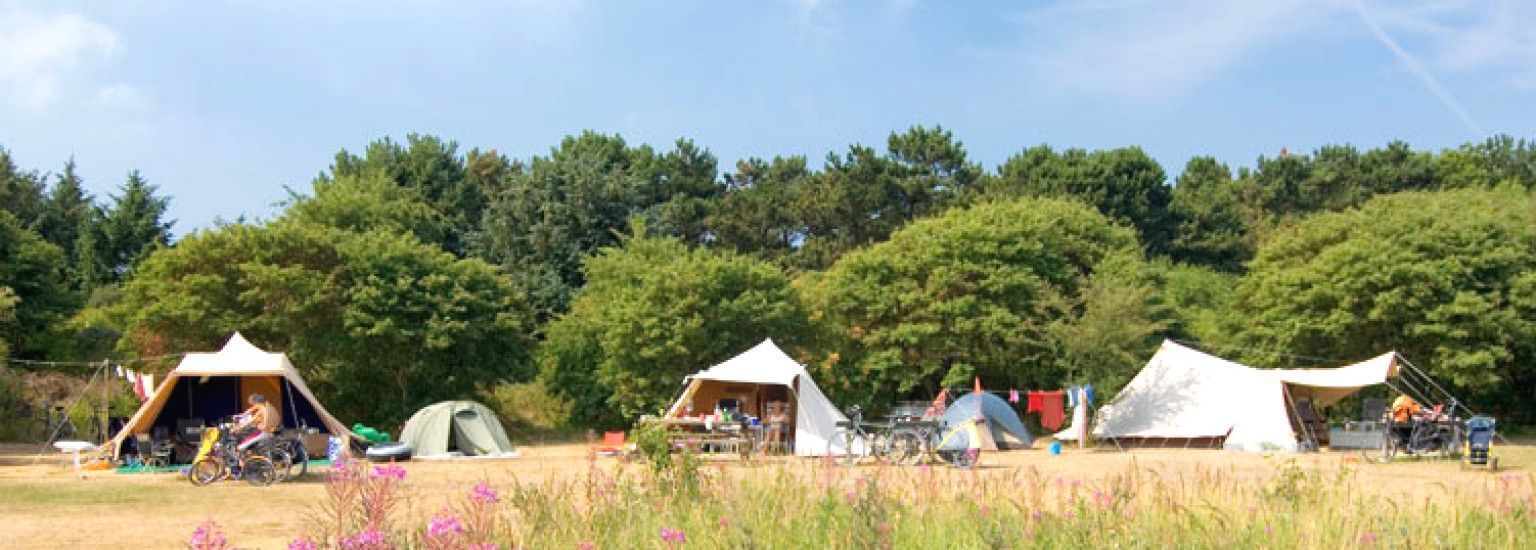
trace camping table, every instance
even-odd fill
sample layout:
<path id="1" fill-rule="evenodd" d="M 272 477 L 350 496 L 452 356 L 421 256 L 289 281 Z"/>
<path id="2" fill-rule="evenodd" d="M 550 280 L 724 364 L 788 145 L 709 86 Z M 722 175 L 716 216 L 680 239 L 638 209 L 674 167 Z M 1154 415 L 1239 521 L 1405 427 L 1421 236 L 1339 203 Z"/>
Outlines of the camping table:
<path id="1" fill-rule="evenodd" d="M 73 453 L 73 464 L 75 473 L 83 478 L 81 470 L 80 452 L 99 450 L 99 446 L 83 441 L 57 441 L 52 445 L 61 452 Z"/>
<path id="2" fill-rule="evenodd" d="M 754 434 L 761 434 L 761 429 L 754 429 L 746 425 L 744 421 L 716 422 L 707 423 L 699 419 L 663 419 L 661 422 L 668 427 L 667 439 L 676 447 L 684 447 L 701 451 L 706 445 L 715 444 L 716 448 L 731 446 L 737 448 L 739 453 L 746 457 L 756 445 Z"/>

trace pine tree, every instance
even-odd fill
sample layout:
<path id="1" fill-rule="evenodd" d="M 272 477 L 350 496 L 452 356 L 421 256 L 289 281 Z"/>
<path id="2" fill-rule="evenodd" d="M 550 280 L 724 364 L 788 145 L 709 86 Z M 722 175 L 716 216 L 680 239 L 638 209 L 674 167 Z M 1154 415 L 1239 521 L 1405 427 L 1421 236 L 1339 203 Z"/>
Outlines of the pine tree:
<path id="1" fill-rule="evenodd" d="M 169 230 L 174 221 L 162 221 L 170 198 L 155 196 L 157 187 L 149 183 L 136 170 L 129 173 L 128 180 L 120 189 L 120 194 L 111 196 L 112 204 L 105 214 L 101 227 L 102 247 L 105 251 L 105 265 L 111 267 L 107 277 L 113 281 L 119 280 L 135 265 L 157 247 L 166 245 L 169 241 Z"/>

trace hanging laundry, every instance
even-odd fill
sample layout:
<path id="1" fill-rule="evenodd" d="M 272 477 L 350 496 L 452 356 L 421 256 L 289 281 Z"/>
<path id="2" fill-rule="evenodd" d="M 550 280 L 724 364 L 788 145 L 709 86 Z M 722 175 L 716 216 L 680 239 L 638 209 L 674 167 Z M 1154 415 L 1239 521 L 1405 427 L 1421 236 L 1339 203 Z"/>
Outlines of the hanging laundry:
<path id="1" fill-rule="evenodd" d="M 974 377 L 973 379 L 974 381 L 973 392 L 979 394 L 982 392 L 982 386 L 979 380 L 979 377 Z"/>
<path id="2" fill-rule="evenodd" d="M 154 375 L 150 374 L 141 375 L 145 388 L 146 398 L 153 398 L 156 392 L 155 379 Z"/>
<path id="3" fill-rule="evenodd" d="M 133 390 L 135 394 L 141 401 L 145 401 L 147 397 L 143 380 L 142 378 L 135 376 L 134 381 Z"/>
<path id="4" fill-rule="evenodd" d="M 1042 392 L 1036 391 L 1030 391 L 1027 395 L 1027 399 L 1026 412 L 1041 412 L 1041 396 Z"/>
<path id="5" fill-rule="evenodd" d="M 1018 390 L 1014 389 L 1010 389 L 1008 401 L 1011 403 L 1016 404 L 1020 401 L 1019 394 Z"/>
<path id="6" fill-rule="evenodd" d="M 1084 404 L 1091 406 L 1094 399 L 1093 386 L 1090 384 L 1083 386 L 1083 396 Z"/>
<path id="7" fill-rule="evenodd" d="M 1041 408 L 1040 413 L 1041 425 L 1048 430 L 1056 430 L 1060 428 L 1065 418 L 1064 406 L 1064 393 L 1060 390 L 1050 392 L 1041 392 Z"/>
<path id="8" fill-rule="evenodd" d="M 122 366 L 119 364 L 115 366 L 115 374 L 121 378 L 126 378 L 124 370 Z"/>
<path id="9" fill-rule="evenodd" d="M 1076 407 L 1078 404 L 1079 387 L 1073 386 L 1066 389 L 1066 399 L 1068 407 Z"/>

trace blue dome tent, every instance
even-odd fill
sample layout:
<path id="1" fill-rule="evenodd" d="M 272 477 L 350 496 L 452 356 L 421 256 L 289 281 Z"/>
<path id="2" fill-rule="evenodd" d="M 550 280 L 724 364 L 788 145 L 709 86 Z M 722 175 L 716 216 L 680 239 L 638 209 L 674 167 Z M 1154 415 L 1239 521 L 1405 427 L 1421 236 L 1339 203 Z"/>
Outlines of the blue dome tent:
<path id="1" fill-rule="evenodd" d="M 982 437 L 991 441 L 981 441 L 981 448 L 989 450 L 1030 448 L 1033 443 L 1033 437 L 1024 425 L 1019 415 L 1007 401 L 997 395 L 987 392 L 972 392 L 962 396 L 951 403 L 940 419 L 946 430 L 950 427 L 971 418 L 980 418 L 985 429 L 981 430 Z M 962 433 L 948 443 L 944 447 L 964 448 L 968 443 Z"/>

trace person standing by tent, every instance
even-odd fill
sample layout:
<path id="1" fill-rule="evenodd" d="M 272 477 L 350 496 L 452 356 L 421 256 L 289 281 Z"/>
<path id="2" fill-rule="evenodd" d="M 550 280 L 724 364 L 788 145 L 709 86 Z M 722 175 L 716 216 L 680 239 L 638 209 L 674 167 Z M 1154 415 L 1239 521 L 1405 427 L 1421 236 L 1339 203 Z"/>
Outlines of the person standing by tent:
<path id="1" fill-rule="evenodd" d="M 238 450 L 244 451 L 256 444 L 274 437 L 280 428 L 281 424 L 281 414 L 261 393 L 252 393 L 248 399 L 250 406 L 243 414 L 246 418 L 236 426 L 236 432 L 252 426 L 256 428 L 254 432 L 242 439 L 238 446 Z"/>
<path id="2" fill-rule="evenodd" d="M 1411 419 L 1421 411 L 1421 406 L 1412 398 L 1403 393 L 1392 402 L 1391 409 L 1393 434 L 1398 440 L 1400 446 L 1406 447 L 1412 430 Z"/>

